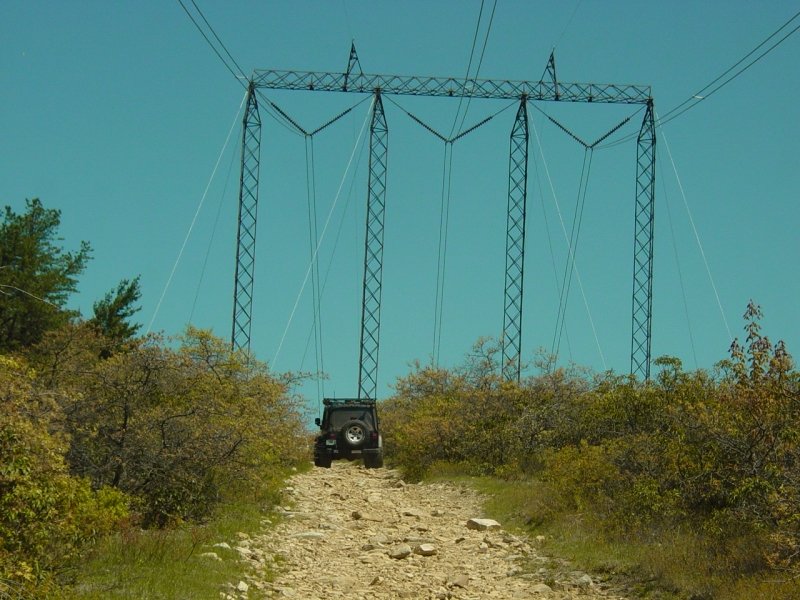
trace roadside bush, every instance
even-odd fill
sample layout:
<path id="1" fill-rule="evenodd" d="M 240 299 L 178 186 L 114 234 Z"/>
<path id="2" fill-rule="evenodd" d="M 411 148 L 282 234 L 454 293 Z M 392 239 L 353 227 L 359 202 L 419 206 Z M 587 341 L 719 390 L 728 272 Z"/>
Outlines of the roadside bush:
<path id="1" fill-rule="evenodd" d="M 796 576 L 800 575 L 800 377 L 783 343 L 772 344 L 760 331 L 761 310 L 751 301 L 745 314 L 746 343 L 733 342 L 728 360 L 722 361 L 714 372 L 684 372 L 678 359 L 666 356 L 654 362 L 660 370 L 655 380 L 644 382 L 611 373 L 596 376 L 574 369 L 550 369 L 545 359 L 542 374 L 523 380 L 520 385 L 500 380 L 495 347 L 481 339 L 461 367 L 451 371 L 419 366 L 396 384 L 397 393 L 381 406 L 388 456 L 411 476 L 422 478 L 431 467 L 446 473 L 441 463 L 457 464 L 466 473 L 536 478 L 548 488 L 548 512 L 569 511 L 589 515 L 614 535 L 656 540 L 660 532 L 676 529 L 698 535 L 716 570 L 730 574 L 758 571 L 767 567 Z"/>
<path id="2" fill-rule="evenodd" d="M 87 480 L 71 476 L 63 457 L 67 446 L 64 436 L 51 432 L 52 423 L 58 422 L 59 409 L 47 396 L 36 393 L 33 388 L 34 373 L 20 360 L 0 355 L 0 579 L 15 582 L 23 586 L 42 585 L 43 581 L 65 569 L 88 543 L 113 530 L 127 515 L 126 497 L 118 491 L 104 488 L 94 491 Z"/>
<path id="3" fill-rule="evenodd" d="M 112 486 L 133 496 L 144 526 L 165 526 L 185 520 L 205 519 L 229 489 L 257 492 L 265 480 L 303 459 L 305 440 L 298 403 L 288 394 L 287 385 L 270 374 L 264 365 L 240 353 L 230 351 L 229 345 L 205 331 L 190 328 L 179 341 L 178 349 L 171 349 L 155 336 L 131 343 L 128 348 L 102 360 L 93 348 L 85 352 L 85 344 L 93 345 L 90 337 L 60 333 L 52 336 L 38 349 L 40 362 L 50 366 L 51 381 L 70 391 L 58 395 L 71 439 L 67 456 L 72 472 L 88 478 L 94 486 Z"/>

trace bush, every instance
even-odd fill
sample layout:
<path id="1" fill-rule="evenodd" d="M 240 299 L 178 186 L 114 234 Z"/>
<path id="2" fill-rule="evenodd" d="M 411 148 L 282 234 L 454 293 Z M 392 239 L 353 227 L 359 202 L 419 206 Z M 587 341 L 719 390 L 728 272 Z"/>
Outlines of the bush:
<path id="1" fill-rule="evenodd" d="M 421 478 L 437 462 L 456 464 L 469 473 L 536 477 L 558 496 L 563 509 L 590 514 L 618 536 L 628 531 L 648 539 L 669 528 L 701 532 L 715 565 L 729 573 L 771 568 L 800 576 L 800 378 L 783 343 L 772 344 L 760 331 L 761 310 L 751 302 L 745 314 L 746 343 L 731 345 L 730 359 L 722 362 L 712 376 L 704 371 L 686 373 L 676 358 L 664 357 L 655 362 L 661 370 L 656 380 L 644 382 L 611 373 L 592 377 L 574 370 L 548 370 L 517 385 L 500 380 L 492 346 L 481 340 L 461 368 L 450 371 L 420 366 L 397 383 L 397 394 L 382 405 L 387 454 L 410 475 Z"/>
<path id="2" fill-rule="evenodd" d="M 0 578 L 27 584 L 44 581 L 53 573 L 58 573 L 77 557 L 86 544 L 112 530 L 127 514 L 126 498 L 120 492 L 106 488 L 93 491 L 87 480 L 71 476 L 63 457 L 67 440 L 49 430 L 58 419 L 58 407 L 33 390 L 33 373 L 21 361 L 0 355 Z"/>
<path id="3" fill-rule="evenodd" d="M 265 478 L 304 459 L 305 436 L 298 405 L 288 393 L 287 385 L 270 374 L 264 365 L 243 354 L 231 351 L 229 345 L 205 331 L 189 328 L 175 351 L 153 336 L 133 343 L 104 360 L 96 353 L 92 335 L 64 331 L 51 335 L 38 349 L 39 359 L 52 375 L 50 383 L 60 387 L 59 399 L 72 440 L 67 455 L 72 471 L 91 480 L 93 486 L 111 486 L 134 496 L 144 526 L 164 526 L 186 520 L 205 519 L 231 486 L 256 489 Z"/>

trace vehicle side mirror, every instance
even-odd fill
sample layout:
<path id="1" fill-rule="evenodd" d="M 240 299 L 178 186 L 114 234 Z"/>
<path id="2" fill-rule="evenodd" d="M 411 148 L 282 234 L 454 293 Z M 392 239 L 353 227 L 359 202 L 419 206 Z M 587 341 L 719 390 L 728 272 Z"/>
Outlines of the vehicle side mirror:
<path id="1" fill-rule="evenodd" d="M 321 421 L 319 417 L 318 417 L 316 418 L 315 418 L 314 422 L 316 426 L 321 426 Z"/>

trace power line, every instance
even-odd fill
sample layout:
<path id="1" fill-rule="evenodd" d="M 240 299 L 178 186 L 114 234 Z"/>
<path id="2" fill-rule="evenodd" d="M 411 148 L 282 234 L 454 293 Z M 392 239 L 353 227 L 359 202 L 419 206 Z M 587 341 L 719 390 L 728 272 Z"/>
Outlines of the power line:
<path id="1" fill-rule="evenodd" d="M 237 152 L 231 152 L 231 158 L 222 193 L 221 193 L 211 233 L 202 265 L 201 270 L 188 321 L 191 325 L 198 300 L 200 296 L 201 289 L 211 252 L 222 210 L 222 209 L 233 169 L 234 161 L 237 156 Z"/>
<path id="2" fill-rule="evenodd" d="M 479 61 L 473 79 L 478 79 L 479 74 L 487 46 L 497 5 L 497 0 L 495 0 L 493 6 L 483 43 Z M 472 97 L 470 96 L 467 100 L 467 104 L 459 126 L 459 131 L 462 129 L 470 106 Z"/>
<path id="3" fill-rule="evenodd" d="M 544 153 L 540 137 L 534 120 L 531 120 L 532 128 L 549 186 L 559 220 L 562 233 L 567 244 L 568 252 L 568 257 L 574 254 L 565 226 L 563 216 L 550 172 Z M 579 288 L 587 314 L 598 351 L 604 370 L 607 369 L 605 358 L 602 350 L 592 314 L 587 300 L 578 266 L 576 261 L 574 261 L 574 269 Z"/>
<path id="4" fill-rule="evenodd" d="M 226 68 L 243 88 L 247 89 L 247 86 L 232 68 L 218 50 L 214 44 L 205 33 L 200 25 L 185 5 L 182 0 L 176 0 L 200 33 L 217 56 L 222 62 Z M 233 61 L 236 66 L 241 70 L 235 60 Z M 247 78 L 242 74 L 245 80 Z"/>
<path id="5" fill-rule="evenodd" d="M 731 67 L 684 102 L 667 112 L 657 124 L 659 126 L 663 125 L 686 112 L 718 91 L 742 74 L 768 54 L 800 29 L 800 25 L 797 26 L 750 62 L 736 72 L 717 86 L 706 93 L 703 93 L 718 81 L 743 62 L 786 27 L 800 15 L 799 11 L 772 34 Z M 693 102 L 678 112 L 675 112 L 693 100 Z"/>
<path id="6" fill-rule="evenodd" d="M 51 306 L 61 311 L 61 307 L 46 299 L 38 296 L 21 288 L 8 284 L 0 284 L 0 288 L 6 288 L 11 289 L 24 294 Z M 0 291 L 3 295 L 10 295 L 9 293 L 1 290 Z"/>
<path id="7" fill-rule="evenodd" d="M 696 347 L 692 328 L 686 291 L 680 260 L 671 211 L 668 193 L 662 166 L 660 167 L 662 188 L 664 199 L 664 205 L 666 209 L 671 238 L 671 242 L 681 291 L 684 313 L 686 321 L 695 370 L 699 369 L 699 364 L 697 358 Z M 659 157 L 663 154 L 658 147 Z M 659 158 L 658 165 L 663 165 L 663 163 Z"/>
<path id="8" fill-rule="evenodd" d="M 247 98 L 247 93 L 245 93 L 235 114 L 227 135 L 216 161 L 209 179 L 195 212 L 166 283 L 163 289 L 152 316 L 146 328 L 145 335 L 149 334 L 178 267 L 205 200 L 218 169 L 221 160 L 230 140 L 239 116 Z"/>
<path id="9" fill-rule="evenodd" d="M 194 0 L 191 0 L 192 4 L 195 8 L 200 16 L 222 48 L 226 54 L 231 60 L 237 68 L 243 79 L 247 79 L 246 74 L 239 64 L 231 54 L 216 32 L 213 27 L 206 18 L 202 11 Z"/>
<path id="10" fill-rule="evenodd" d="M 712 87 L 744 62 L 784 30 L 800 16 L 800 10 L 734 64 L 688 98 L 665 113 L 655 124 L 659 127 L 684 114 L 717 92 L 757 63 L 800 29 L 800 25 L 796 26 L 768 48 L 715 87 Z M 610 148 L 634 138 L 638 133 L 633 133 L 614 142 L 601 146 L 601 148 Z"/>
<path id="11" fill-rule="evenodd" d="M 341 180 L 317 243 L 312 260 L 309 264 L 299 291 L 289 317 L 277 349 L 270 364 L 274 370 L 277 359 L 280 354 L 282 347 L 289 329 L 290 328 L 300 300 L 306 285 L 315 260 L 323 241 L 333 213 L 337 204 L 346 178 L 349 172 L 354 157 L 375 103 L 374 97 L 370 105 L 360 130 Z"/>
<path id="12" fill-rule="evenodd" d="M 713 277 L 711 271 L 705 252 L 690 209 L 688 203 L 681 179 L 678 174 L 677 168 L 671 152 L 670 147 L 662 127 L 660 134 L 663 140 L 678 185 L 694 236 L 696 241 L 713 291 L 717 302 L 724 325 L 728 335 L 729 341 L 733 342 L 733 337 L 720 298 L 718 290 Z"/>
<path id="13" fill-rule="evenodd" d="M 466 73 L 464 78 L 465 84 L 469 77 L 471 68 L 481 21 L 485 0 L 481 0 L 480 8 L 472 43 L 469 60 Z M 455 130 L 456 124 L 458 121 L 459 115 L 463 101 L 463 96 L 459 96 L 459 102 L 452 126 L 448 137 L 452 137 Z"/>
<path id="14" fill-rule="evenodd" d="M 574 7 L 570 16 L 565 26 L 556 40 L 553 45 L 554 50 L 557 47 L 563 37 L 570 26 L 583 0 L 578 0 Z"/>

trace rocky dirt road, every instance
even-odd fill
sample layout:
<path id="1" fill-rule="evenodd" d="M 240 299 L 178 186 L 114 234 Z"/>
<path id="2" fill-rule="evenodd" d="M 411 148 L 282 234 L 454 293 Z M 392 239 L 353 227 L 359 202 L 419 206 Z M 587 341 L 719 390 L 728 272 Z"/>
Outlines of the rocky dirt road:
<path id="1" fill-rule="evenodd" d="M 522 599 L 545 598 L 560 599 L 621 598 L 599 579 L 570 568 L 566 562 L 539 556 L 536 540 L 529 540 L 510 533 L 484 519 L 478 495 L 469 489 L 441 483 L 409 484 L 402 481 L 397 471 L 386 469 L 365 470 L 360 464 L 338 461 L 329 469 L 317 469 L 293 476 L 286 489 L 288 501 L 279 524 L 262 535 L 250 538 L 242 534 L 234 550 L 253 565 L 252 573 L 221 595 L 227 599 L 260 598 L 296 598 L 304 600 L 336 598 L 359 599 Z M 278 571 L 278 579 L 268 584 L 263 577 L 265 570 Z"/>

